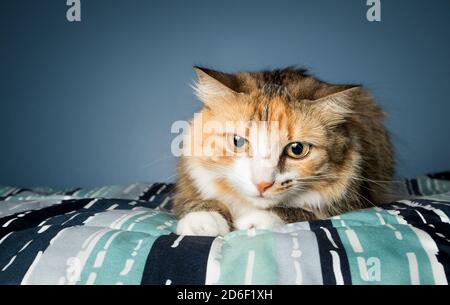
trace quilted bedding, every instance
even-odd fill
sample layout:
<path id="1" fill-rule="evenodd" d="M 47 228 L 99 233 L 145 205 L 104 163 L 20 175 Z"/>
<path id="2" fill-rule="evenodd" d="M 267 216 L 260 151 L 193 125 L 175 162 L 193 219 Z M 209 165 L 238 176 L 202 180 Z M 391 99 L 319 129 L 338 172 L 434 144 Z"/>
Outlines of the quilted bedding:
<path id="1" fill-rule="evenodd" d="M 281 226 L 271 230 L 236 231 L 218 238 L 206 237 L 178 236 L 174 234 L 176 219 L 170 211 L 173 185 L 161 183 L 137 183 L 125 186 L 113 186 L 91 189 L 58 189 L 44 188 L 26 189 L 0 186 L 0 284 L 244 284 L 448 284 L 450 276 L 450 185 L 449 172 L 405 180 L 402 184 L 403 199 L 383 206 L 349 213 L 321 221 L 303 222 Z"/>

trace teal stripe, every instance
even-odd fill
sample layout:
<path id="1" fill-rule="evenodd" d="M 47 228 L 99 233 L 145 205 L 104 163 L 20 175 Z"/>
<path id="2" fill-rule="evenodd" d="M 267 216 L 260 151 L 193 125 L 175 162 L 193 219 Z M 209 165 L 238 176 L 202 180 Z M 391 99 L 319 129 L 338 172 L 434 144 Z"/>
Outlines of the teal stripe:
<path id="1" fill-rule="evenodd" d="M 410 267 L 407 254 L 416 258 L 418 267 L 418 279 L 421 284 L 435 284 L 429 260 L 415 232 L 407 225 L 399 224 L 398 219 L 384 210 L 378 212 L 374 209 L 369 209 L 362 212 L 354 212 L 341 215 L 340 219 L 332 219 L 333 224 L 337 227 L 338 233 L 347 254 L 353 284 L 411 284 L 411 275 L 415 273 Z M 344 227 L 342 221 L 351 227 Z M 383 220 L 388 225 L 382 225 Z"/>
<path id="2" fill-rule="evenodd" d="M 221 252 L 216 258 L 220 263 L 220 276 L 217 284 L 278 284 L 278 274 L 276 261 L 275 244 L 276 246 L 274 235 L 272 232 L 264 230 L 257 230 L 255 236 L 252 237 L 248 236 L 247 231 L 234 231 L 224 237 Z"/>
<path id="3" fill-rule="evenodd" d="M 95 278 L 94 284 L 134 284 L 132 285 L 140 284 L 142 277 L 148 254 L 153 244 L 158 237 L 142 233 L 121 231 L 112 230 L 99 241 L 90 255 L 81 273 L 80 280 L 78 284 L 83 285 Z M 109 247 L 105 249 L 107 241 L 118 231 L 118 235 L 110 242 Z M 104 255 L 103 260 L 100 258 Z"/>

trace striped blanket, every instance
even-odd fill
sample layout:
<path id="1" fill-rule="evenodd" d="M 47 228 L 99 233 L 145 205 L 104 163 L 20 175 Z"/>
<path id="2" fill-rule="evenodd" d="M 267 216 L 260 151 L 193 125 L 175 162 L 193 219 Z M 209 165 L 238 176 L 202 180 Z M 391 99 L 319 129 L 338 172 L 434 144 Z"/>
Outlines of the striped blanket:
<path id="1" fill-rule="evenodd" d="M 69 189 L 0 187 L 0 284 L 254 284 L 447 284 L 450 278 L 450 185 L 449 172 L 406 180 L 402 184 L 404 199 L 379 207 L 348 213 L 325 220 L 284 225 L 271 230 L 236 231 L 218 238 L 206 237 L 179 236 L 175 235 L 176 219 L 170 211 L 173 185 L 160 183 L 137 183 L 126 186 L 113 186 L 91 189 Z"/>

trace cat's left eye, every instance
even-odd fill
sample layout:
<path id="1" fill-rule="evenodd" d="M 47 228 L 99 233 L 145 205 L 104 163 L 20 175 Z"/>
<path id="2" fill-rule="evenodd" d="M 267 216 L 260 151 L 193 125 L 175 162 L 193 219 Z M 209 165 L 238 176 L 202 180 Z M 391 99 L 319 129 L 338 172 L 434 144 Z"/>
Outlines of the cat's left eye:
<path id="1" fill-rule="evenodd" d="M 232 134 L 227 136 L 230 149 L 234 152 L 237 153 L 245 152 L 248 148 L 248 146 L 249 144 L 247 139 L 238 135 L 234 134 Z"/>
<path id="2" fill-rule="evenodd" d="M 289 144 L 288 144 L 285 149 L 285 153 L 290 157 L 296 159 L 300 159 L 305 157 L 309 154 L 311 147 L 311 145 L 307 143 L 298 142 L 294 142 Z"/>

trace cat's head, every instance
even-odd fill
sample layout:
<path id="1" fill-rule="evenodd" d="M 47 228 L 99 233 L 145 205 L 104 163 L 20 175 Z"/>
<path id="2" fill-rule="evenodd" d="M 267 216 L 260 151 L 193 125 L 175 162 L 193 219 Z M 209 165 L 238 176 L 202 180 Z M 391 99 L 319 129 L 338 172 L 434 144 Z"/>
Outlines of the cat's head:
<path id="1" fill-rule="evenodd" d="M 352 119 L 354 96 L 363 92 L 359 86 L 348 86 L 330 85 L 306 75 L 304 71 L 291 68 L 265 72 L 229 74 L 202 68 L 195 68 L 198 78 L 195 88 L 196 94 L 204 104 L 202 111 L 192 121 L 188 147 L 190 156 L 188 164 L 190 172 L 194 177 L 205 196 L 216 197 L 221 194 L 235 201 L 242 201 L 261 208 L 267 208 L 282 205 L 318 208 L 326 201 L 339 200 L 345 193 L 349 181 L 346 177 L 354 176 L 358 170 L 361 157 L 358 142 L 348 125 Z"/>

